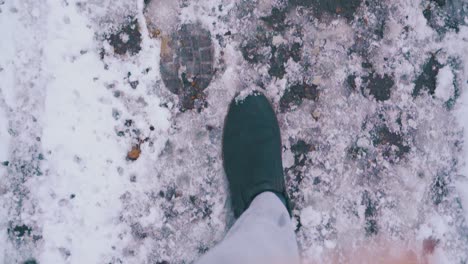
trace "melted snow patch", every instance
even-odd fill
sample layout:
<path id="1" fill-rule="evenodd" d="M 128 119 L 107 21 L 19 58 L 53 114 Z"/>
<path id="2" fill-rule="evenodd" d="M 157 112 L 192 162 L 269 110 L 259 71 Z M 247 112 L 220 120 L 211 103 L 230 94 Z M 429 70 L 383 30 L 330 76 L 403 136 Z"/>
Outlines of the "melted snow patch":
<path id="1" fill-rule="evenodd" d="M 301 222 L 306 225 L 309 226 L 316 226 L 320 224 L 322 219 L 321 213 L 315 210 L 310 206 L 305 208 L 301 211 Z"/>

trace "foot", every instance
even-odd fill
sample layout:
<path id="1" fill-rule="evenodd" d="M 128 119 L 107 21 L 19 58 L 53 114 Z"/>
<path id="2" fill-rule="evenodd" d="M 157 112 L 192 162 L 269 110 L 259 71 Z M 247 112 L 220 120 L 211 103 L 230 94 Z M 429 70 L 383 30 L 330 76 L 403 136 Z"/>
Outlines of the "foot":
<path id="1" fill-rule="evenodd" d="M 183 24 L 178 31 L 169 36 L 163 36 L 162 41 L 160 55 L 161 55 L 160 66 L 161 77 L 166 87 L 173 93 L 179 95 L 181 103 L 181 109 L 185 110 L 197 108 L 203 108 L 205 96 L 203 92 L 209 85 L 214 75 L 213 65 L 214 61 L 214 50 L 210 32 L 199 25 L 201 24 Z"/>
<path id="2" fill-rule="evenodd" d="M 267 98 L 256 90 L 254 93 L 239 101 L 233 100 L 230 106 L 225 122 L 223 140 L 223 153 L 224 167 L 229 183 L 234 214 L 237 219 L 248 207 L 254 198 L 259 194 L 266 191 L 270 191 L 278 195 L 285 205 L 291 215 L 288 197 L 286 191 L 283 170 L 281 153 L 282 149 L 280 131 L 275 114 Z"/>

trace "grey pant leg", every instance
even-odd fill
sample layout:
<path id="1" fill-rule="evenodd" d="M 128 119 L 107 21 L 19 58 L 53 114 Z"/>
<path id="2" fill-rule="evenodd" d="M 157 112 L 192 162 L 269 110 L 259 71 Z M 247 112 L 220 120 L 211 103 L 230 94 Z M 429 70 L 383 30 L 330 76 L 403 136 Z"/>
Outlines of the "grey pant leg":
<path id="1" fill-rule="evenodd" d="M 205 254 L 196 264 L 243 263 L 252 263 L 259 264 L 268 263 L 281 264 L 285 263 L 292 264 L 296 264 L 300 263 L 299 254 L 293 224 L 285 207 L 276 195 L 271 192 L 265 192 L 260 194 L 254 199 L 249 207 L 236 222 L 230 230 L 222 242 Z"/>

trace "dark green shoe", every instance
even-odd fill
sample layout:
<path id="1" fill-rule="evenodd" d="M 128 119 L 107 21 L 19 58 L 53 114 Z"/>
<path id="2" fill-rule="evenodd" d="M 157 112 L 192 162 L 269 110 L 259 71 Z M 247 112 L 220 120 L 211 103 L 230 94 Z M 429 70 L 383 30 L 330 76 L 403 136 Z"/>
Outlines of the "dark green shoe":
<path id="1" fill-rule="evenodd" d="M 291 216 L 288 196 L 286 192 L 281 155 L 282 149 L 280 131 L 276 117 L 271 105 L 267 98 L 262 94 L 256 91 L 243 100 L 237 101 L 235 99 L 231 102 L 225 122 L 223 140 L 223 155 L 224 167 L 229 183 L 235 218 L 239 217 L 249 206 L 255 196 L 263 192 L 268 191 L 275 192 L 283 202 Z"/>

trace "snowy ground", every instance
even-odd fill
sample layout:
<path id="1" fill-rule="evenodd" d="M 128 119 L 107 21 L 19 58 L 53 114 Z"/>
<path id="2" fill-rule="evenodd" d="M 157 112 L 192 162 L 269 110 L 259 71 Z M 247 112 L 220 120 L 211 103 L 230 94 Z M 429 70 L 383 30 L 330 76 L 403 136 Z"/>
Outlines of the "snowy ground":
<path id="1" fill-rule="evenodd" d="M 220 154 L 223 122 L 228 104 L 237 92 L 254 87 L 263 90 L 272 101 L 278 114 L 284 146 L 283 156 L 288 187 L 294 202 L 294 216 L 298 241 L 304 261 L 325 260 L 328 252 L 372 242 L 382 237 L 419 252 L 424 244 L 435 244 L 428 257 L 431 263 L 468 263 L 468 257 L 468 147 L 468 82 L 468 3 L 463 0 L 376 1 L 258 0 L 161 1 L 147 5 L 149 1 L 0 0 L 0 211 L 0 263 L 190 263 L 223 238 L 233 221 Z M 183 112 L 178 97 L 165 88 L 159 70 L 160 35 L 168 35 L 180 24 L 197 22 L 210 31 L 215 50 L 215 73 L 201 108 Z M 127 153 L 139 144 L 142 152 L 136 161 L 127 159 Z"/>

